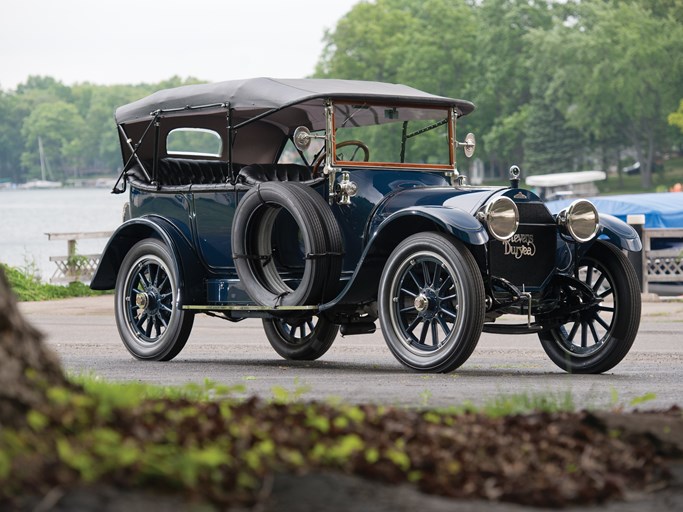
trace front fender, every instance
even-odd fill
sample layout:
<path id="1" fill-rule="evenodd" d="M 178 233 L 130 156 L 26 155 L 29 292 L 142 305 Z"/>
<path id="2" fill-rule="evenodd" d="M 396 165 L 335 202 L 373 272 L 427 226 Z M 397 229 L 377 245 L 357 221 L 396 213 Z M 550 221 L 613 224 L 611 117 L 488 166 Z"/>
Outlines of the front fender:
<path id="1" fill-rule="evenodd" d="M 476 245 L 482 245 L 488 242 L 488 234 L 484 226 L 471 214 L 461 209 L 445 206 L 415 206 L 406 208 L 393 213 L 385 219 L 380 224 L 371 235 L 369 245 L 374 243 L 376 239 L 388 230 L 393 230 L 397 225 L 402 231 L 402 223 L 418 217 L 435 225 L 441 230 L 454 236 L 467 244 Z M 401 239 L 405 238 L 405 234 L 400 233 Z"/>
<path id="2" fill-rule="evenodd" d="M 614 216 L 607 214 L 599 213 L 599 223 L 600 225 L 598 235 L 600 238 L 607 239 L 616 246 L 629 251 L 636 252 L 642 250 L 642 243 L 637 233 L 633 227 Z"/>
<path id="3" fill-rule="evenodd" d="M 341 303 L 348 304 L 368 302 L 376 297 L 380 279 L 386 260 L 397 245 L 407 237 L 420 232 L 435 231 L 449 234 L 469 245 L 485 245 L 489 238 L 485 227 L 470 214 L 457 208 L 438 206 L 413 206 L 396 211 L 383 220 L 371 231 L 368 242 L 347 285 L 334 300 L 321 306 L 320 310 L 327 310 Z"/>
<path id="4" fill-rule="evenodd" d="M 109 290 L 115 288 L 117 276 L 123 260 L 130 249 L 138 242 L 147 238 L 155 238 L 161 241 L 169 247 L 174 257 L 172 264 L 178 278 L 180 291 L 185 303 L 193 303 L 201 301 L 203 291 L 202 267 L 198 257 L 192 249 L 191 245 L 174 225 L 162 218 L 155 216 L 147 216 L 130 220 L 121 225 L 113 234 L 109 240 L 103 252 L 97 269 L 91 282 L 90 287 L 95 290 Z"/>

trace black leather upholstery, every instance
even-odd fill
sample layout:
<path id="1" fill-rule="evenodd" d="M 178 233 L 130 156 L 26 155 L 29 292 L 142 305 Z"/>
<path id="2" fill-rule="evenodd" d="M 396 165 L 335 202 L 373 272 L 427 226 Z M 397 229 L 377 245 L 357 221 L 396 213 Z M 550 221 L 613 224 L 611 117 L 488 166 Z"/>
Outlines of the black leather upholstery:
<path id="1" fill-rule="evenodd" d="M 161 186 L 168 186 L 203 185 L 229 183 L 233 174 L 227 162 L 214 160 L 203 160 L 172 158 L 165 158 L 158 161 L 157 180 Z M 126 174 L 141 181 L 147 181 L 139 166 L 133 166 Z M 152 161 L 145 164 L 148 173 L 152 175 Z M 233 167 L 239 168 L 241 166 L 235 165 Z"/>
<path id="2" fill-rule="evenodd" d="M 242 168 L 239 172 L 237 178 L 237 182 L 246 185 L 254 185 L 260 183 L 272 181 L 288 181 L 303 182 L 312 180 L 312 172 L 310 168 L 306 166 L 295 164 L 251 164 Z"/>
<path id="3" fill-rule="evenodd" d="M 208 160 L 198 160 L 169 158 L 159 159 L 159 163 L 157 171 L 158 180 L 161 185 L 175 186 L 179 185 L 198 184 L 213 184 L 224 183 L 230 181 L 231 174 L 230 169 L 227 163 L 222 161 Z"/>
<path id="4" fill-rule="evenodd" d="M 171 158 L 166 158 L 158 160 L 157 180 L 160 185 L 166 187 L 175 187 L 193 185 L 216 185 L 231 183 L 231 179 L 237 169 L 240 169 L 236 179 L 237 183 L 250 186 L 260 183 L 272 181 L 287 181 L 304 182 L 312 180 L 312 172 L 309 167 L 296 164 L 251 164 L 243 167 L 239 164 L 233 164 L 233 170 L 228 166 L 227 162 L 214 160 L 202 160 Z M 128 176 L 137 180 L 145 182 L 147 181 L 141 169 L 136 165 L 127 171 Z M 144 164 L 150 176 L 152 172 L 152 162 Z"/>

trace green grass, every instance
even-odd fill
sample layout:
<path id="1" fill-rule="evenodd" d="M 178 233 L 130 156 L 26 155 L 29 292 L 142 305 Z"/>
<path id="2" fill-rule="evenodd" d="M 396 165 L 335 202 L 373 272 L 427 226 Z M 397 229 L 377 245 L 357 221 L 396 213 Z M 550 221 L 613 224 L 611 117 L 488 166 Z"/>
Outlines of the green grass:
<path id="1" fill-rule="evenodd" d="M 111 292 L 104 292 L 91 290 L 86 284 L 79 282 L 74 282 L 64 286 L 48 284 L 43 283 L 37 278 L 26 271 L 0 263 L 0 266 L 3 270 L 8 280 L 10 287 L 19 301 L 40 301 L 76 297 L 93 296 Z"/>

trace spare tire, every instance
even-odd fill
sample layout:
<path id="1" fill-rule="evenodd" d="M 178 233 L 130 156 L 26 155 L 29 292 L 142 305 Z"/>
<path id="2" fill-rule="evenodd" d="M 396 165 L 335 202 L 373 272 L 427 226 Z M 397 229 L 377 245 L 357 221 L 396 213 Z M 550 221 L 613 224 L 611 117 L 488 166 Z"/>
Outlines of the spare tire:
<path id="1" fill-rule="evenodd" d="M 341 230 L 328 204 L 320 194 L 310 187 L 299 183 L 293 182 L 290 184 L 297 188 L 301 189 L 302 193 L 307 195 L 311 205 L 316 209 L 320 217 L 324 227 L 323 231 L 326 237 L 327 248 L 326 253 L 329 267 L 323 288 L 322 296 L 320 301 L 323 303 L 330 300 L 336 296 L 339 289 L 340 283 L 339 278 L 341 274 L 343 259 L 343 240 Z"/>
<path id="2" fill-rule="evenodd" d="M 297 183 L 287 182 L 265 182 L 248 191 L 237 206 L 233 220 L 232 233 L 233 258 L 238 276 L 251 299 L 258 304 L 268 306 L 286 306 L 317 305 L 338 282 L 341 269 L 341 233 L 332 213 L 320 195 L 309 188 Z M 283 233 L 291 233 L 291 238 L 278 243 L 283 237 Z M 321 206 L 322 202 L 328 213 Z"/>

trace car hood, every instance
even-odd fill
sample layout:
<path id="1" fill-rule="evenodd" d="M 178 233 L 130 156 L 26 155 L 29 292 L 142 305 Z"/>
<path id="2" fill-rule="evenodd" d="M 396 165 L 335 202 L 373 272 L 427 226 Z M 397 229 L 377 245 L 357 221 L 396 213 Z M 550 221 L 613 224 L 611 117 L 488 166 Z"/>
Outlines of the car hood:
<path id="1" fill-rule="evenodd" d="M 418 187 L 397 191 L 387 196 L 376 210 L 376 215 L 385 218 L 397 211 L 416 206 L 439 206 L 459 209 L 474 215 L 479 208 L 490 198 L 503 192 L 508 189 L 501 187 L 462 188 L 456 189 L 449 187 L 431 187 L 425 188 Z"/>

